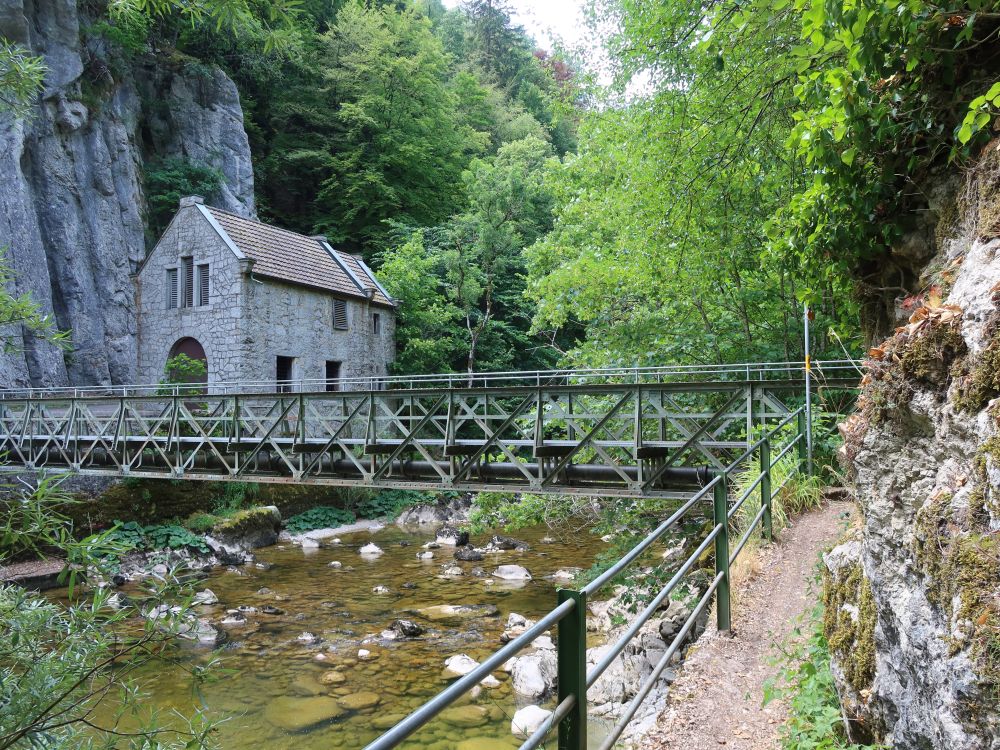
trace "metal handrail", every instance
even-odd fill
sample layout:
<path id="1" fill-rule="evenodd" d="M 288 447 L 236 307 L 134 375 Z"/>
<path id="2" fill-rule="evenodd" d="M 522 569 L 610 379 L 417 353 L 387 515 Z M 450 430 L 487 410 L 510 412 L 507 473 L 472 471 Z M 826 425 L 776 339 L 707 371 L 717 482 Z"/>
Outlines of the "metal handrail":
<path id="1" fill-rule="evenodd" d="M 729 630 L 729 565 L 734 563 L 752 536 L 762 524 L 769 539 L 771 503 L 793 476 L 789 475 L 775 491 L 770 491 L 770 474 L 775 464 L 803 439 L 802 407 L 788 415 L 747 448 L 738 458 L 716 472 L 711 479 L 616 563 L 578 591 L 560 590 L 561 603 L 530 629 L 486 660 L 480 666 L 439 694 L 368 746 L 364 750 L 389 750 L 426 723 L 448 705 L 474 686 L 493 669 L 521 650 L 553 624 L 561 622 L 558 649 L 560 700 L 555 710 L 521 746 L 521 750 L 534 750 L 556 726 L 560 727 L 560 750 L 584 750 L 586 733 L 578 727 L 563 732 L 563 720 L 578 722 L 585 716 L 587 690 L 593 686 L 677 587 L 711 545 L 715 545 L 716 574 L 648 677 L 642 684 L 608 736 L 600 746 L 601 750 L 611 750 L 710 602 L 715 596 L 719 630 Z M 566 632 L 572 642 L 564 642 L 563 621 L 579 603 L 585 605 L 587 598 L 610 582 L 672 528 L 711 492 L 714 497 L 714 526 L 595 666 L 583 675 L 563 675 L 563 666 L 575 652 L 578 664 L 586 648 L 586 639 L 570 629 Z M 729 511 L 728 477 L 759 449 L 760 453 L 760 473 Z M 759 487 L 762 505 L 730 554 L 729 548 L 729 524 L 734 513 Z M 770 457 L 770 441 L 798 417 L 797 432 L 773 462 Z M 576 681 L 572 692 L 562 680 L 570 676 Z"/>
<path id="2" fill-rule="evenodd" d="M 581 384 L 612 381 L 617 378 L 628 378 L 631 383 L 657 383 L 666 378 L 688 378 L 703 376 L 740 382 L 769 378 L 787 379 L 805 373 L 805 361 L 701 365 L 676 365 L 641 367 L 592 368 L 562 370 L 506 371 L 471 373 L 440 373 L 404 376 L 378 376 L 326 379 L 220 381 L 206 384 L 156 384 L 144 383 L 83 386 L 28 387 L 0 389 L 0 399 L 46 397 L 82 397 L 90 395 L 125 397 L 133 395 L 157 395 L 165 392 L 182 394 L 208 389 L 211 395 L 258 392 L 272 393 L 279 389 L 294 393 L 325 391 L 330 385 L 345 391 L 370 390 L 405 390 L 428 387 L 477 387 L 527 385 Z M 817 371 L 838 374 L 849 372 L 854 376 L 862 362 L 857 360 L 844 359 L 810 363 L 815 377 Z"/>
<path id="3" fill-rule="evenodd" d="M 365 750 L 387 750 L 393 748 L 427 723 L 452 703 L 474 687 L 483 679 L 572 612 L 576 605 L 575 601 L 567 600 L 559 605 L 518 637 L 493 654 L 467 674 L 460 678 L 409 715 L 384 734 L 368 745 Z"/>

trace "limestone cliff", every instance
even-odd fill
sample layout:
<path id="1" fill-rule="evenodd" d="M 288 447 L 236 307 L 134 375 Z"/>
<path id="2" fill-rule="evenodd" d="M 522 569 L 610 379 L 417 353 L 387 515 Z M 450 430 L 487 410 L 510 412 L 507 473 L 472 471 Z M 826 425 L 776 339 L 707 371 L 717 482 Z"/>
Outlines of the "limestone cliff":
<path id="1" fill-rule="evenodd" d="M 237 88 L 221 70 L 181 59 L 138 58 L 125 67 L 108 65 L 108 52 L 99 41 L 84 40 L 82 32 L 91 21 L 75 0 L 0 0 L 0 34 L 43 56 L 48 68 L 44 91 L 34 116 L 25 121 L 0 120 L 0 241 L 17 275 L 17 292 L 29 291 L 54 316 L 60 328 L 72 331 L 73 351 L 68 354 L 26 335 L 19 352 L 0 356 L 0 385 L 21 384 L 46 385 L 133 382 L 136 364 L 134 291 L 130 276 L 146 251 L 143 186 L 143 165 L 152 157 L 179 156 L 217 168 L 226 180 L 217 201 L 222 207 L 247 215 L 253 215 L 253 173 Z"/>
<path id="2" fill-rule="evenodd" d="M 923 278 L 923 293 L 901 302 L 901 325 L 887 341 L 872 350 L 858 413 L 845 424 L 844 465 L 862 510 L 863 522 L 858 537 L 827 555 L 826 630 L 834 657 L 834 672 L 856 739 L 881 741 L 895 748 L 1000 749 L 1000 432 L 1000 200 L 997 187 L 1000 159 L 995 143 L 986 150 L 979 164 L 960 179 L 941 180 L 932 195 L 928 223 L 937 252 Z"/>

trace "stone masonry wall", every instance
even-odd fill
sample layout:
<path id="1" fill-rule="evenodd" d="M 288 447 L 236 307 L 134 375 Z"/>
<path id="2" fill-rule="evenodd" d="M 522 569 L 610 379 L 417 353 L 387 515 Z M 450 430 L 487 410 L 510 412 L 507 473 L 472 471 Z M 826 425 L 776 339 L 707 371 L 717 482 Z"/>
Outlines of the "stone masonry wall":
<path id="1" fill-rule="evenodd" d="M 293 379 L 324 379 L 327 360 L 341 362 L 341 378 L 384 376 L 392 358 L 394 329 L 392 311 L 357 300 L 347 300 L 348 330 L 333 329 L 333 298 L 325 293 L 275 281 L 244 278 L 243 285 L 245 291 L 242 341 L 245 379 L 267 380 L 276 378 L 276 357 L 285 355 L 294 359 Z M 381 332 L 377 337 L 373 333 L 372 315 L 376 313 L 381 315 Z"/>
<path id="2" fill-rule="evenodd" d="M 197 206 L 181 208 L 139 274 L 137 296 L 140 313 L 138 337 L 138 379 L 143 383 L 159 382 L 173 345 L 183 337 L 197 338 L 207 353 L 209 382 L 238 381 L 273 381 L 276 377 L 277 356 L 294 357 L 293 379 L 325 379 L 327 361 L 341 362 L 341 378 L 377 377 L 386 375 L 394 354 L 394 311 L 359 300 L 347 301 L 348 329 L 343 331 L 333 329 L 333 298 L 327 293 L 242 273 L 239 260 Z M 168 309 L 166 275 L 169 268 L 178 268 L 183 255 L 192 255 L 194 264 L 210 264 L 210 296 L 208 306 Z M 373 332 L 373 315 L 380 314 L 381 330 L 377 337 Z"/>
<path id="3" fill-rule="evenodd" d="M 139 310 L 137 378 L 139 383 L 155 383 L 161 381 L 172 346 L 181 338 L 192 337 L 200 342 L 206 352 L 209 382 L 232 381 L 244 377 L 240 336 L 242 278 L 240 274 L 239 260 L 196 206 L 187 206 L 179 211 L 138 275 L 137 296 Z M 181 255 L 192 255 L 195 265 L 208 262 L 210 269 L 209 305 L 167 309 L 167 268 L 179 268 Z"/>

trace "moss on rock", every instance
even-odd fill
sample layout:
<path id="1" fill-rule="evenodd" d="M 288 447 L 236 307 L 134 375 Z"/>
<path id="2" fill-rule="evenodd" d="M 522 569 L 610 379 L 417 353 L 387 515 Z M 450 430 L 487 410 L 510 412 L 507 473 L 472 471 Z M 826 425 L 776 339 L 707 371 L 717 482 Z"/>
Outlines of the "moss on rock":
<path id="1" fill-rule="evenodd" d="M 858 693 L 871 687 L 875 676 L 875 640 L 876 612 L 874 599 L 870 583 L 864 575 L 862 566 L 858 562 L 836 575 L 827 571 L 824 577 L 824 630 L 831 652 L 839 663 L 850 686 Z"/>
<path id="2" fill-rule="evenodd" d="M 951 622 L 952 632 L 949 643 L 951 655 L 966 651 L 973 662 L 982 688 L 989 700 L 1000 700 L 1000 536 L 964 529 L 955 520 L 950 493 L 941 493 L 923 506 L 918 513 L 914 543 L 915 558 L 927 581 L 927 599 Z M 982 487 L 976 486 L 970 498 L 970 508 L 975 501 L 975 493 Z"/>

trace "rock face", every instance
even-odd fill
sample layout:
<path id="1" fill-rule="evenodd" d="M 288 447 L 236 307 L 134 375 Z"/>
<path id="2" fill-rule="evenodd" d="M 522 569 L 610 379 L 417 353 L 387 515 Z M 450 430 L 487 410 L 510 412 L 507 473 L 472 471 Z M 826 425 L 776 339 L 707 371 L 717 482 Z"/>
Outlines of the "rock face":
<path id="1" fill-rule="evenodd" d="M 854 737 L 898 748 L 1000 749 L 1000 720 L 996 701 L 1000 683 L 1000 443 L 1000 247 L 995 220 L 1000 204 L 993 180 L 1000 161 L 994 147 L 987 148 L 983 163 L 969 174 L 965 185 L 938 190 L 931 202 L 938 254 L 925 281 L 942 292 L 904 301 L 906 321 L 889 340 L 873 350 L 857 414 L 841 426 L 846 438 L 842 458 L 865 520 L 857 537 L 827 555 L 826 630 L 834 657 L 834 672 Z"/>
<path id="2" fill-rule="evenodd" d="M 150 158 L 174 156 L 217 168 L 226 182 L 214 199 L 223 207 L 244 215 L 253 216 L 253 172 L 238 93 L 235 84 L 218 68 L 139 58 L 122 74 L 107 64 L 111 54 L 102 40 L 86 39 L 81 31 L 93 22 L 73 0 L 5 0 L 0 13 L 0 35 L 43 56 L 48 69 L 43 94 L 32 118 L 15 122 L 0 116 L 0 241 L 16 274 L 16 292 L 29 292 L 45 311 L 53 314 L 59 328 L 72 330 L 73 357 L 67 358 L 56 348 L 26 334 L 21 352 L 0 355 L 0 380 L 8 385 L 54 385 L 134 382 L 136 364 L 136 300 L 130 276 L 145 256 L 144 166 Z"/>

